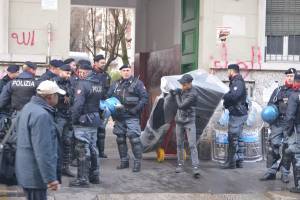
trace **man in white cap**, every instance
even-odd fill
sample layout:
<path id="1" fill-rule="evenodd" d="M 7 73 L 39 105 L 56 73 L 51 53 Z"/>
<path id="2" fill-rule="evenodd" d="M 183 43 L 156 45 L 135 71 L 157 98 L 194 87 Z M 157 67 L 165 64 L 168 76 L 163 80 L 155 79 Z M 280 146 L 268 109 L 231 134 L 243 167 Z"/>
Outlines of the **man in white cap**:
<path id="1" fill-rule="evenodd" d="M 58 143 L 57 136 L 58 132 L 55 127 L 54 116 L 54 107 L 58 102 L 58 94 L 65 95 L 65 91 L 59 88 L 55 82 L 48 80 L 41 82 L 36 91 L 37 93 L 22 109 L 17 118 L 16 124 L 17 140 L 16 163 L 16 174 L 18 183 L 24 190 L 27 200 L 47 200 L 47 188 L 54 191 L 58 189 L 60 177 L 58 171 Z"/>

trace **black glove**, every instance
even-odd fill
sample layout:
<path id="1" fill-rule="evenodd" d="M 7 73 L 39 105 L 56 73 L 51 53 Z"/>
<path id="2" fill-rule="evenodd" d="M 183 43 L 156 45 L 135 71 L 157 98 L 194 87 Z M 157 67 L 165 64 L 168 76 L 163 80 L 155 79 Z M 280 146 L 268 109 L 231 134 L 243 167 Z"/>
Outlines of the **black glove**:
<path id="1" fill-rule="evenodd" d="M 119 113 L 123 112 L 125 108 L 124 107 L 123 105 L 119 105 L 115 107 L 117 113 Z"/>
<path id="2" fill-rule="evenodd" d="M 133 115 L 139 114 L 138 113 L 139 109 L 135 107 L 130 109 L 129 108 L 128 112 Z"/>

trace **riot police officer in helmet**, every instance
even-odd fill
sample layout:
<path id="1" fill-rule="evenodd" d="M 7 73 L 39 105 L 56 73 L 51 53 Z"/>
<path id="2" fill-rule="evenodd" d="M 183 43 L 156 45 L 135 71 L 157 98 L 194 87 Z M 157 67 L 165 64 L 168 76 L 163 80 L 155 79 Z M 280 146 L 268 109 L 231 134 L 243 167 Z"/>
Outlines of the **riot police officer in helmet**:
<path id="1" fill-rule="evenodd" d="M 116 141 L 118 146 L 119 155 L 121 160 L 120 164 L 116 169 L 122 169 L 129 168 L 129 162 L 128 149 L 126 139 L 128 137 L 131 144 L 132 150 L 134 157 L 134 165 L 132 171 L 135 172 L 139 172 L 141 169 L 141 163 L 143 150 L 142 145 L 140 138 L 141 131 L 140 122 L 140 115 L 144 107 L 148 101 L 148 95 L 144 85 L 139 79 L 132 76 L 132 68 L 128 65 L 123 65 L 120 69 L 121 74 L 122 78 L 114 83 L 110 88 L 108 94 L 109 97 L 112 96 L 116 97 L 122 103 L 123 107 L 118 112 L 114 120 L 115 122 L 113 132 L 117 137 Z"/>
<path id="2" fill-rule="evenodd" d="M 291 188 L 290 187 L 290 192 L 296 193 L 300 193 L 300 74 L 295 73 L 294 82 L 293 86 L 294 90 L 290 96 L 289 97 L 287 105 L 286 114 L 286 119 L 285 117 L 286 122 L 286 126 L 284 129 L 284 133 L 287 137 L 288 148 L 285 148 L 285 153 L 291 156 L 291 158 L 293 166 L 293 171 L 294 181 L 295 187 Z"/>
<path id="3" fill-rule="evenodd" d="M 277 119 L 270 124 L 271 133 L 269 137 L 269 146 L 267 154 L 267 165 L 268 169 L 266 173 L 260 178 L 261 181 L 274 180 L 276 179 L 276 174 L 279 169 L 281 172 L 281 180 L 284 184 L 289 182 L 288 174 L 289 175 L 291 163 L 291 157 L 288 153 L 287 155 L 285 150 L 288 145 L 286 140 L 287 136 L 284 133 L 284 129 L 286 125 L 286 115 L 288 99 L 293 92 L 293 88 L 294 76 L 296 72 L 295 68 L 290 68 L 285 72 L 285 76 L 286 74 L 284 85 L 280 86 L 274 90 L 269 100 L 268 105 L 276 106 L 279 112 Z M 282 154 L 280 151 L 282 148 Z"/>

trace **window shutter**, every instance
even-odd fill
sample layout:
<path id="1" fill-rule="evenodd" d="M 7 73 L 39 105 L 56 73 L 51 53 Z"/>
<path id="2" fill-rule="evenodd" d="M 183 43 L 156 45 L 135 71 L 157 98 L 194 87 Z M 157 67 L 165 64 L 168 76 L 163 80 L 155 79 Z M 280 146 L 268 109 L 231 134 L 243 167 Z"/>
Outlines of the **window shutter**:
<path id="1" fill-rule="evenodd" d="M 267 0 L 266 13 L 266 35 L 275 35 L 279 36 L 290 35 L 300 35 L 300 1 L 298 0 Z"/>

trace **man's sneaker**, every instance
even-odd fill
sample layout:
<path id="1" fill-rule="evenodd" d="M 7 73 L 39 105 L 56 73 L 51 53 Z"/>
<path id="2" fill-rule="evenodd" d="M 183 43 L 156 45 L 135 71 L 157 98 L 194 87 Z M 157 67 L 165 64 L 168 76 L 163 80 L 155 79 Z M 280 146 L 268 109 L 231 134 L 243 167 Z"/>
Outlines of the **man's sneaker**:
<path id="1" fill-rule="evenodd" d="M 182 164 L 178 164 L 175 170 L 176 173 L 180 173 L 184 171 L 183 166 Z"/>
<path id="2" fill-rule="evenodd" d="M 194 178 L 198 179 L 199 177 L 200 179 L 200 174 L 199 167 L 193 167 L 193 174 Z"/>

